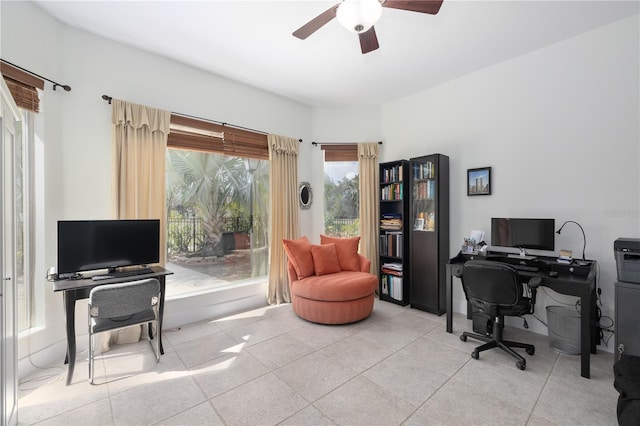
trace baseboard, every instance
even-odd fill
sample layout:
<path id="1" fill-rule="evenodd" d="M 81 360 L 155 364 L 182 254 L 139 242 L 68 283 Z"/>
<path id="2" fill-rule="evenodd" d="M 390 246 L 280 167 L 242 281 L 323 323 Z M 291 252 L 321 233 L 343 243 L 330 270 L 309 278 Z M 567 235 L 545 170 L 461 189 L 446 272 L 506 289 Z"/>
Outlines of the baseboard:
<path id="1" fill-rule="evenodd" d="M 267 282 L 256 282 L 237 286 L 210 290 L 204 293 L 183 296 L 166 301 L 163 320 L 163 329 L 169 329 L 208 319 L 267 306 Z"/>

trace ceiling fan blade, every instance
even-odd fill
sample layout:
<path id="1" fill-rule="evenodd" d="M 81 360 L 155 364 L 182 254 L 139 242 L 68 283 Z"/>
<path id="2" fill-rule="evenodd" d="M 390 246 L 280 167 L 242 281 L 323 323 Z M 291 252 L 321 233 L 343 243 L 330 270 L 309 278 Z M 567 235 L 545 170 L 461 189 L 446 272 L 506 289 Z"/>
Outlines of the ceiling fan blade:
<path id="1" fill-rule="evenodd" d="M 303 40 L 315 32 L 330 21 L 336 17 L 336 11 L 339 4 L 336 4 L 329 9 L 314 18 L 292 33 L 295 37 Z"/>
<path id="2" fill-rule="evenodd" d="M 362 54 L 368 53 L 379 48 L 379 45 L 374 27 L 373 26 L 365 32 L 359 34 L 359 39 L 360 41 Z"/>
<path id="3" fill-rule="evenodd" d="M 387 0 L 382 3 L 383 7 L 391 8 L 410 11 L 422 13 L 433 14 L 433 15 L 437 14 L 444 0 Z"/>

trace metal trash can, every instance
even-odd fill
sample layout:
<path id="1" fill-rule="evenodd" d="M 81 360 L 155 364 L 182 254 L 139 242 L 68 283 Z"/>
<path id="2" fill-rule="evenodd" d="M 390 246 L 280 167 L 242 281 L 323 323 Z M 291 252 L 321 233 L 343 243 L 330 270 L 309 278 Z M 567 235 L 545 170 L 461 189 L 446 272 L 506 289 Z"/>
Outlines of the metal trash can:
<path id="1" fill-rule="evenodd" d="M 555 349 L 563 353 L 573 355 L 577 355 L 581 353 L 580 335 L 581 325 L 581 320 L 580 313 L 573 308 L 562 306 L 546 306 L 547 315 L 549 342 L 550 347 Z"/>

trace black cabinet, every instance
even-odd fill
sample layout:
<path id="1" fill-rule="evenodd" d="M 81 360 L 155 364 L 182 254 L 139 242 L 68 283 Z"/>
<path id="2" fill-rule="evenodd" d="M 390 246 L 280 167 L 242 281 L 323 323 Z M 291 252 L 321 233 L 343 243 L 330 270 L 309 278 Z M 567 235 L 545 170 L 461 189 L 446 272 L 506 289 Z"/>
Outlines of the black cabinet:
<path id="1" fill-rule="evenodd" d="M 434 154 L 411 159 L 409 218 L 407 224 L 411 229 L 409 233 L 410 273 L 410 299 L 411 307 L 439 315 L 445 313 L 446 265 L 449 258 L 449 157 L 441 154 Z"/>
<path id="2" fill-rule="evenodd" d="M 380 299 L 402 305 L 407 305 L 409 301 L 410 270 L 409 263 L 410 254 L 408 229 L 410 194 L 409 189 L 410 163 L 404 160 L 380 164 L 380 196 L 379 255 L 380 274 L 379 293 Z"/>
<path id="3" fill-rule="evenodd" d="M 619 281 L 615 283 L 615 323 L 616 327 L 614 348 L 616 361 L 619 359 L 622 353 L 629 355 L 640 356 L 640 324 L 637 319 L 638 317 L 638 307 L 640 307 L 640 284 L 636 283 L 624 282 Z"/>

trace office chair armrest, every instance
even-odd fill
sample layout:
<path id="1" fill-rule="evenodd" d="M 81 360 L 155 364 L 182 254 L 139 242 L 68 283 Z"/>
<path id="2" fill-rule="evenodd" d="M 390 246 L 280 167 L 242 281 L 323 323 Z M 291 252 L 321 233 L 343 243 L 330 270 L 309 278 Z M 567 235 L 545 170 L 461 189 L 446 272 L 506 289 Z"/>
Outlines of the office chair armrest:
<path id="1" fill-rule="evenodd" d="M 463 274 L 463 269 L 462 268 L 458 269 L 458 270 L 454 272 L 454 276 L 458 278 L 462 278 Z"/>
<path id="2" fill-rule="evenodd" d="M 542 277 L 532 277 L 527 284 L 531 291 L 531 308 L 530 313 L 533 314 L 534 312 L 536 301 L 537 292 L 537 288 L 541 285 L 542 281 Z"/>
<path id="3" fill-rule="evenodd" d="M 540 286 L 542 282 L 542 278 L 540 277 L 534 277 L 529 280 L 528 285 L 531 289 L 536 289 Z"/>

